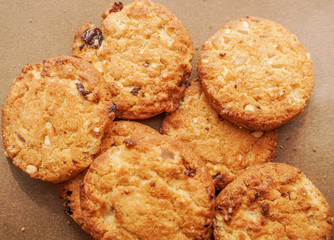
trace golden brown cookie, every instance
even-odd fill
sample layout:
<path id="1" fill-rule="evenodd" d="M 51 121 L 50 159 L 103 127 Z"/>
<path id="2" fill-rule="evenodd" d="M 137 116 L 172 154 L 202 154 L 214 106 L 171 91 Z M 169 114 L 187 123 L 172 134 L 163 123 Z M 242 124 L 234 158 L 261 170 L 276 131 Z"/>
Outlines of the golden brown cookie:
<path id="1" fill-rule="evenodd" d="M 215 186 L 218 191 L 222 189 L 229 183 L 235 179 L 244 169 L 255 164 L 268 162 L 272 160 L 274 155 L 278 139 L 278 130 L 269 131 L 265 132 L 261 131 L 252 131 L 240 128 L 219 117 L 215 110 L 211 107 L 202 89 L 199 81 L 193 80 L 190 85 L 186 90 L 178 110 L 167 115 L 162 124 L 161 132 L 188 145 L 194 151 L 200 156 L 201 160 L 205 162 L 213 179 Z"/>
<path id="2" fill-rule="evenodd" d="M 216 202 L 216 217 L 214 221 L 214 233 L 215 239 L 223 240 L 238 239 L 268 239 L 272 240 L 295 239 L 311 240 L 320 239 L 332 239 L 332 225 L 333 219 L 331 215 L 331 210 L 324 197 L 308 178 L 298 169 L 283 163 L 268 163 L 254 166 L 247 170 L 234 181 L 227 186 L 218 196 Z"/>
<path id="3" fill-rule="evenodd" d="M 58 185 L 59 196 L 65 200 L 64 205 L 64 210 L 78 225 L 82 227 L 84 223 L 83 215 L 80 204 L 80 185 L 81 185 L 85 175 L 87 171 L 85 170 L 78 175 L 71 179 L 66 181 L 59 184 Z"/>
<path id="4" fill-rule="evenodd" d="M 48 59 L 34 66 L 28 65 L 23 69 L 21 74 L 13 83 L 2 110 L 2 137 L 6 152 L 16 166 L 20 168 L 34 178 L 57 183 L 64 181 L 74 176 L 89 166 L 93 159 L 93 155 L 99 151 L 104 128 L 114 117 L 110 96 L 100 73 L 90 64 L 80 59 L 65 56 Z"/>
<path id="5" fill-rule="evenodd" d="M 272 21 L 255 17 L 248 17 L 238 19 L 227 24 L 220 29 L 203 44 L 198 63 L 198 73 L 207 96 L 211 104 L 222 117 L 240 126 L 254 130 L 270 130 L 278 127 L 287 122 L 302 112 L 311 95 L 314 83 L 314 76 L 312 62 L 309 53 L 291 32 L 282 26 Z"/>
<path id="6" fill-rule="evenodd" d="M 124 140 L 122 145 L 114 146 L 98 157 L 91 165 L 85 177 L 81 192 L 81 206 L 84 214 L 85 224 L 90 234 L 96 239 L 180 239 L 207 239 L 214 213 L 214 186 L 203 162 L 199 160 L 194 153 L 166 136 L 158 135 L 137 135 Z"/>
<path id="7" fill-rule="evenodd" d="M 77 32 L 74 40 L 73 55 L 91 62 L 103 75 L 109 87 L 117 106 L 116 116 L 125 119 L 146 119 L 165 111 L 169 112 L 176 109 L 185 87 L 184 85 L 192 70 L 191 62 L 193 57 L 193 49 L 191 37 L 176 17 L 166 8 L 149 0 L 136 0 L 131 4 L 124 6 L 120 3 L 113 3 L 103 14 L 102 30 L 98 29 L 93 23 L 84 24 Z"/>
<path id="8" fill-rule="evenodd" d="M 118 145 L 123 144 L 123 140 L 132 136 L 136 134 L 141 134 L 146 135 L 151 134 L 155 134 L 160 135 L 157 131 L 150 127 L 136 122 L 130 121 L 115 121 L 106 127 L 104 135 L 101 142 L 101 149 L 97 155 L 99 155 L 107 150 L 112 147 Z M 72 217 L 77 224 L 85 229 L 82 212 L 80 205 L 80 185 L 82 182 L 86 173 L 86 170 L 73 178 L 58 185 L 59 195 L 65 200 L 64 205 L 64 209 L 67 214 Z"/>

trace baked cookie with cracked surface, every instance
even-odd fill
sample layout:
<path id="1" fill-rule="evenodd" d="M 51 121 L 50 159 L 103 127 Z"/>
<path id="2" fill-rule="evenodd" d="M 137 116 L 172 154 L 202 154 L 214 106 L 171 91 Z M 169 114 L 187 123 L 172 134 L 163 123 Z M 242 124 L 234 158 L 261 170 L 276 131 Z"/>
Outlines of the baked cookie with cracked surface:
<path id="1" fill-rule="evenodd" d="M 219 240 L 228 239 L 265 239 L 276 240 L 289 239 L 303 239 L 307 240 L 322 239 L 332 239 L 332 224 L 333 220 L 330 207 L 324 197 L 312 182 L 297 168 L 281 163 L 267 163 L 254 166 L 247 170 L 234 181 L 227 186 L 218 196 L 216 200 L 216 216 L 214 222 L 214 237 Z"/>
<path id="2" fill-rule="evenodd" d="M 115 121 L 106 127 L 104 135 L 101 142 L 101 148 L 97 155 L 97 156 L 101 154 L 110 148 L 118 145 L 123 144 L 123 140 L 137 134 L 147 135 L 151 134 L 155 134 L 160 135 L 157 131 L 150 127 L 143 124 L 131 121 Z M 64 209 L 67 214 L 80 226 L 85 229 L 83 218 L 83 215 L 80 204 L 80 185 L 82 182 L 86 173 L 86 170 L 73 178 L 58 185 L 59 195 L 65 200 L 64 205 Z"/>
<path id="3" fill-rule="evenodd" d="M 200 156 L 201 160 L 205 162 L 213 179 L 217 191 L 219 191 L 232 181 L 245 169 L 250 166 L 260 163 L 265 163 L 273 159 L 278 139 L 278 130 L 266 131 L 253 131 L 238 127 L 219 117 L 217 113 L 210 105 L 202 89 L 199 81 L 193 80 L 190 86 L 186 89 L 185 94 L 180 104 L 179 109 L 167 115 L 162 124 L 161 133 L 166 134 L 186 144 Z"/>
<path id="4" fill-rule="evenodd" d="M 309 53 L 291 32 L 279 24 L 272 21 L 255 17 L 247 17 L 238 19 L 227 24 L 220 29 L 204 43 L 199 55 L 198 68 L 198 73 L 207 96 L 211 104 L 222 117 L 240 126 L 254 130 L 270 130 L 276 128 L 289 121 L 297 115 L 302 112 L 311 95 L 314 83 L 313 65 Z"/>
<path id="5" fill-rule="evenodd" d="M 191 37 L 177 18 L 165 7 L 148 0 L 137 0 L 126 6 L 121 3 L 113 3 L 103 14 L 102 30 L 98 29 L 93 23 L 84 24 L 77 32 L 74 40 L 73 55 L 91 62 L 103 75 L 110 89 L 113 98 L 117 105 L 116 117 L 124 119 L 146 119 L 164 112 L 170 112 L 177 108 L 185 87 L 186 82 L 192 70 L 191 62 L 193 57 L 193 49 Z"/>
<path id="6" fill-rule="evenodd" d="M 99 150 L 105 126 L 113 119 L 115 115 L 110 106 L 111 98 L 101 74 L 90 64 L 80 59 L 64 56 L 45 60 L 34 66 L 28 65 L 24 68 L 19 76 L 13 83 L 2 110 L 2 137 L 6 152 L 15 165 L 34 178 L 57 183 L 71 178 L 89 166 L 94 156 Z"/>
<path id="7" fill-rule="evenodd" d="M 199 160 L 194 153 L 166 136 L 158 135 L 136 135 L 124 140 L 122 145 L 114 146 L 98 157 L 91 165 L 84 179 L 81 191 L 81 206 L 84 214 L 85 224 L 89 233 L 96 239 L 207 239 L 214 214 L 214 185 L 203 162 Z"/>

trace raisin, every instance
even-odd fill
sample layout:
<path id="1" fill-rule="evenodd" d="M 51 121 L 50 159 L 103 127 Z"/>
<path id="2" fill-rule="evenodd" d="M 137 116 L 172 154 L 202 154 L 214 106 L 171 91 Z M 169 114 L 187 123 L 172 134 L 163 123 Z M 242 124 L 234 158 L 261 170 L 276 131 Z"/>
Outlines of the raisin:
<path id="1" fill-rule="evenodd" d="M 221 57 L 225 57 L 226 55 L 226 53 L 220 53 L 219 56 Z"/>
<path id="2" fill-rule="evenodd" d="M 87 95 L 91 93 L 90 91 L 85 91 L 84 87 L 82 83 L 76 83 L 77 88 L 80 92 L 86 101 L 87 99 Z"/>
<path id="3" fill-rule="evenodd" d="M 21 140 L 24 142 L 26 142 L 26 141 L 20 134 L 16 132 L 17 135 L 20 139 Z"/>
<path id="4" fill-rule="evenodd" d="M 103 40 L 103 36 L 101 30 L 98 28 L 89 28 L 82 34 L 81 38 L 87 46 L 89 46 L 93 48 L 98 49 L 101 45 Z M 82 46 L 78 47 L 82 49 L 84 47 Z"/>
<path id="5" fill-rule="evenodd" d="M 192 178 L 196 175 L 196 168 L 192 168 L 189 167 L 185 172 L 184 170 L 184 174 L 189 177 Z"/>
<path id="6" fill-rule="evenodd" d="M 155 182 L 151 182 L 150 185 L 151 187 L 155 187 L 156 183 Z"/>
<path id="7" fill-rule="evenodd" d="M 258 199 L 259 195 L 258 193 L 255 193 L 254 197 L 254 201 L 256 201 Z"/>
<path id="8" fill-rule="evenodd" d="M 140 87 L 135 87 L 137 88 L 133 88 L 131 91 L 132 94 L 136 96 L 138 95 L 139 90 L 141 90 L 141 88 Z"/>
<path id="9" fill-rule="evenodd" d="M 123 9 L 123 5 L 122 2 L 116 2 L 112 5 L 114 6 L 109 10 L 109 13 L 121 11 Z"/>
<path id="10" fill-rule="evenodd" d="M 215 180 L 216 179 L 221 180 L 225 178 L 225 175 L 220 173 L 215 174 L 212 178 Z"/>
<path id="11" fill-rule="evenodd" d="M 72 191 L 68 190 L 66 194 L 67 196 L 71 196 L 72 195 Z"/>
<path id="12" fill-rule="evenodd" d="M 66 211 L 69 215 L 73 215 L 73 211 L 72 210 L 69 206 L 69 204 L 72 202 L 69 200 L 65 202 L 65 213 Z"/>
<path id="13" fill-rule="evenodd" d="M 125 139 L 123 142 L 126 146 L 128 148 L 132 147 L 136 145 L 136 141 L 132 139 Z"/>
<path id="14" fill-rule="evenodd" d="M 263 202 L 261 205 L 262 210 L 262 214 L 265 216 L 268 216 L 269 214 L 269 204 L 267 202 Z"/>
<path id="15" fill-rule="evenodd" d="M 111 107 L 108 111 L 110 113 L 115 112 L 117 108 L 117 106 L 114 102 L 113 105 Z"/>

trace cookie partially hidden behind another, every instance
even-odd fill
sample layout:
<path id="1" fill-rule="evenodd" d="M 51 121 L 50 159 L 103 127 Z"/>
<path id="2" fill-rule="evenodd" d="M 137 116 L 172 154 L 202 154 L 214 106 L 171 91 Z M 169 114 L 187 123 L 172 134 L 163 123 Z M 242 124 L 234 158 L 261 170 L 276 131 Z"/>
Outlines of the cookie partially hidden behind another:
<path id="1" fill-rule="evenodd" d="M 292 239 L 314 240 L 317 239 L 332 239 L 332 225 L 333 219 L 331 215 L 331 210 L 324 197 L 309 179 L 298 169 L 283 163 L 267 163 L 254 166 L 247 170 L 234 181 L 227 186 L 218 196 L 216 200 L 216 217 L 214 221 L 214 236 L 216 240 L 245 239 L 269 239 L 273 240 Z"/>
<path id="2" fill-rule="evenodd" d="M 214 213 L 214 186 L 203 162 L 199 160 L 195 154 L 167 137 L 160 135 L 138 135 L 125 139 L 122 145 L 114 146 L 98 157 L 91 165 L 84 179 L 81 191 L 81 206 L 84 214 L 85 228 L 95 239 L 200 239 L 205 239 L 209 237 L 211 223 Z"/>
<path id="3" fill-rule="evenodd" d="M 116 2 L 109 7 L 103 14 L 103 21 L 101 30 L 91 23 L 83 25 L 77 32 L 74 39 L 73 56 L 84 59 L 92 63 L 103 75 L 109 87 L 117 106 L 116 117 L 124 119 L 145 119 L 159 114 L 165 111 L 169 112 L 176 109 L 185 88 L 185 84 L 192 70 L 191 62 L 193 57 L 193 49 L 191 37 L 177 18 L 165 7 L 148 0 L 135 0 L 134 2 L 126 6 Z"/>
<path id="4" fill-rule="evenodd" d="M 255 17 L 246 17 L 230 22 L 220 29 L 203 44 L 198 61 L 198 74 L 201 80 L 205 92 L 211 104 L 222 117 L 240 126 L 254 130 L 270 130 L 276 128 L 289 121 L 302 112 L 311 95 L 314 83 L 314 76 L 312 62 L 309 53 L 291 32 L 282 26 L 272 21 Z"/>
<path id="5" fill-rule="evenodd" d="M 112 110 L 112 100 L 101 74 L 90 64 L 80 59 L 69 57 L 59 57 L 46 60 L 34 66 L 28 65 L 23 69 L 21 74 L 13 83 L 2 110 L 2 137 L 6 152 L 13 161 L 13 163 L 34 178 L 57 183 L 71 178 L 89 166 L 94 156 L 99 150 L 105 127 L 113 119 L 115 114 Z"/>
<path id="6" fill-rule="evenodd" d="M 193 80 L 190 86 L 186 89 L 185 94 L 181 102 L 179 109 L 167 115 L 162 124 L 161 132 L 184 143 L 200 156 L 201 160 L 205 162 L 217 190 L 219 191 L 232 181 L 248 167 L 253 165 L 270 161 L 273 159 L 278 139 L 278 130 L 268 131 L 252 131 L 240 128 L 219 117 L 216 111 L 210 105 L 202 89 L 199 81 Z"/>

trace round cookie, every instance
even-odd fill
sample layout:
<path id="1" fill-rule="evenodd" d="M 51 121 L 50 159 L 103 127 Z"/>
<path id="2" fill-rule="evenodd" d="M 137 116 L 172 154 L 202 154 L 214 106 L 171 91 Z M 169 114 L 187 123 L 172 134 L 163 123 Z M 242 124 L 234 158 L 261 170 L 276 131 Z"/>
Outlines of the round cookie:
<path id="1" fill-rule="evenodd" d="M 147 135 L 150 134 L 155 134 L 160 135 L 157 131 L 150 127 L 136 122 L 130 121 L 115 121 L 106 127 L 104 135 L 101 142 L 101 148 L 97 155 L 97 156 L 101 154 L 110 148 L 118 145 L 123 144 L 123 140 L 137 134 Z M 83 214 L 80 205 L 80 185 L 82 182 L 86 173 L 86 170 L 73 178 L 58 185 L 59 195 L 65 200 L 64 205 L 64 209 L 67 214 L 72 217 L 75 222 L 84 229 L 85 229 L 83 218 Z"/>
<path id="2" fill-rule="evenodd" d="M 124 140 L 123 144 L 111 148 L 94 160 L 85 177 L 81 192 L 81 206 L 84 212 L 85 224 L 90 234 L 96 239 L 207 239 L 214 214 L 214 186 L 203 162 L 198 159 L 195 154 L 165 136 L 159 135 L 151 135 L 143 136 L 137 135 Z"/>
<path id="3" fill-rule="evenodd" d="M 255 164 L 268 162 L 273 159 L 278 139 L 278 130 L 274 130 L 265 132 L 261 131 L 252 131 L 238 127 L 219 117 L 215 110 L 211 107 L 202 89 L 199 81 L 195 80 L 191 84 L 185 91 L 185 95 L 181 101 L 179 109 L 167 115 L 162 124 L 161 133 L 168 135 L 188 145 L 206 164 L 215 184 L 216 190 L 220 191 L 246 168 Z"/>
<path id="4" fill-rule="evenodd" d="M 219 240 L 228 239 L 280 239 L 302 239 L 306 240 L 323 239 L 332 239 L 332 223 L 331 210 L 324 197 L 308 178 L 299 170 L 286 164 L 280 163 L 267 163 L 254 166 L 247 170 L 234 181 L 227 186 L 218 196 L 216 200 L 216 216 L 214 222 L 214 237 Z"/>
<path id="5" fill-rule="evenodd" d="M 177 109 L 181 97 L 185 88 L 185 83 L 192 70 L 191 62 L 193 57 L 193 49 L 191 37 L 176 17 L 166 8 L 149 0 L 136 0 L 131 4 L 123 7 L 122 3 L 113 3 L 103 14 L 102 30 L 98 29 L 93 23 L 84 24 L 77 32 L 74 40 L 73 55 L 91 62 L 103 75 L 110 89 L 113 98 L 117 105 L 116 117 L 126 119 L 146 119 L 165 111 L 169 112 Z"/>
<path id="6" fill-rule="evenodd" d="M 35 178 L 56 183 L 64 181 L 74 176 L 89 166 L 94 156 L 99 150 L 105 126 L 114 119 L 114 114 L 109 93 L 101 75 L 91 64 L 76 58 L 63 56 L 45 60 L 41 63 L 34 66 L 28 65 L 23 69 L 21 74 L 13 83 L 2 110 L 2 137 L 6 152 L 16 166 Z"/>
<path id="7" fill-rule="evenodd" d="M 211 104 L 222 117 L 240 126 L 254 130 L 270 130 L 278 127 L 287 122 L 302 112 L 311 95 L 314 83 L 313 65 L 309 53 L 291 32 L 282 26 L 272 21 L 255 17 L 247 17 L 238 19 L 227 24 L 220 29 L 204 43 L 199 55 L 198 68 L 198 74 L 202 82 L 203 88 Z"/>

